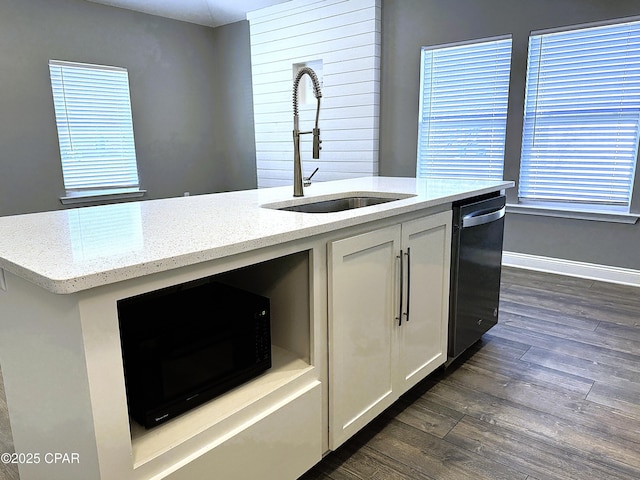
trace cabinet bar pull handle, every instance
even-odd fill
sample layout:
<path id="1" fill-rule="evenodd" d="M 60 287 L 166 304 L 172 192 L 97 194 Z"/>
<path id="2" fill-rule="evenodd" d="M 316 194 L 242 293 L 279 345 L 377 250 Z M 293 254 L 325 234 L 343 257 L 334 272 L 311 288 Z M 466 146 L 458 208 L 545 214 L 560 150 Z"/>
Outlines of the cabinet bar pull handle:
<path id="1" fill-rule="evenodd" d="M 410 273 L 411 269 L 410 264 L 411 266 L 410 255 L 410 247 L 408 247 L 406 252 L 407 260 L 407 286 L 406 303 L 407 301 L 406 308 L 406 321 L 408 322 L 410 318 L 410 300 L 411 284 Z"/>
<path id="2" fill-rule="evenodd" d="M 402 326 L 402 319 L 403 289 L 404 291 L 403 284 L 404 275 L 403 270 L 403 252 L 401 248 L 399 256 L 395 258 L 399 258 L 400 268 L 400 291 L 399 302 L 398 315 L 395 320 L 398 320 L 398 326 Z"/>

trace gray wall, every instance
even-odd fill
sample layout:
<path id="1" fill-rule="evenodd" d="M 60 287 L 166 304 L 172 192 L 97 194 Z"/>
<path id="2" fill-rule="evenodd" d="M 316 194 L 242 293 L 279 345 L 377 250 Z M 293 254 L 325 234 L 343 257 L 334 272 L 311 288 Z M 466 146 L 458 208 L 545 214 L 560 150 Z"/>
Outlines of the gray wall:
<path id="1" fill-rule="evenodd" d="M 383 0 L 382 17 L 382 53 L 380 175 L 399 176 L 415 176 L 416 160 L 420 47 L 507 34 L 513 34 L 513 50 L 505 158 L 505 179 L 518 181 L 528 39 L 529 31 L 636 15 L 640 15 L 640 2 L 635 0 Z M 640 269 L 640 224 L 629 225 L 536 216 L 508 213 L 505 234 L 505 249 L 509 251 L 608 265 Z M 516 188 L 509 190 L 510 201 L 516 202 Z"/>
<path id="2" fill-rule="evenodd" d="M 1 0 L 0 30 L 0 216 L 61 208 L 58 198 L 64 193 L 47 64 L 49 58 L 124 66 L 129 69 L 138 161 L 142 187 L 148 189 L 148 198 L 176 196 L 188 191 L 194 194 L 256 187 L 249 34 L 247 21 L 213 29 L 95 4 L 81 0 Z M 380 168 L 381 175 L 414 176 L 416 156 L 420 47 L 511 33 L 513 37 L 512 76 L 507 130 L 505 178 L 517 180 L 519 163 L 528 35 L 529 31 L 640 14 L 640 3 L 636 0 L 412 0 L 383 0 Z M 505 241 L 505 250 L 595 263 L 640 269 L 640 225 L 627 225 L 514 214 L 508 214 Z M 515 188 L 509 192 L 514 200 Z"/>
<path id="3" fill-rule="evenodd" d="M 1 0 L 0 13 L 0 204 L 0 216 L 63 208 L 58 199 L 64 192 L 47 60 L 55 59 L 126 67 L 129 72 L 134 130 L 141 187 L 148 190 L 147 199 L 182 195 L 186 191 L 195 194 L 256 187 L 252 101 L 251 97 L 249 27 L 246 21 L 214 29 L 78 0 Z"/>

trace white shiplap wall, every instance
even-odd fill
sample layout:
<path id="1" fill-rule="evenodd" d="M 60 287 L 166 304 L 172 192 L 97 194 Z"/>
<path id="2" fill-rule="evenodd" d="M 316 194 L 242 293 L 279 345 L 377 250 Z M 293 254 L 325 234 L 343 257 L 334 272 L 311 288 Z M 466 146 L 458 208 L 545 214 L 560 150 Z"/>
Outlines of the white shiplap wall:
<path id="1" fill-rule="evenodd" d="M 322 94 L 319 126 L 321 131 L 322 147 L 319 160 L 312 160 L 311 135 L 301 136 L 301 154 L 304 177 L 309 175 L 316 167 L 320 168 L 313 181 L 322 181 L 378 174 L 378 147 L 380 76 L 381 0 L 294 0 L 249 13 L 254 109 L 258 183 L 259 187 L 291 185 L 293 176 L 293 119 L 292 90 L 294 75 L 293 65 L 322 60 Z M 310 104 L 299 106 L 300 130 L 312 130 L 315 119 L 315 97 Z"/>

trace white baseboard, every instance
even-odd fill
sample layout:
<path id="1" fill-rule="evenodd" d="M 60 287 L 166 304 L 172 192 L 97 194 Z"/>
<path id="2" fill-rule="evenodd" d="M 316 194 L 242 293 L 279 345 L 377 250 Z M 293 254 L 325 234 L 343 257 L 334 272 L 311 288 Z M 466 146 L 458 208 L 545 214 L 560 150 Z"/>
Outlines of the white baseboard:
<path id="1" fill-rule="evenodd" d="M 640 271 L 618 267 L 586 263 L 548 257 L 510 252 L 505 251 L 503 254 L 502 264 L 506 266 L 521 268 L 594 280 L 640 287 Z"/>

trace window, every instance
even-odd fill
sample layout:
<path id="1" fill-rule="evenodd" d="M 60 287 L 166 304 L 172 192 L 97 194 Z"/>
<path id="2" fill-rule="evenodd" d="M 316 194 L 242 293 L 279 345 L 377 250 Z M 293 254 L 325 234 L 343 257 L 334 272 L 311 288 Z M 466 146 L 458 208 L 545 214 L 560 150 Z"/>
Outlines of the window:
<path id="1" fill-rule="evenodd" d="M 511 38 L 502 37 L 471 43 L 434 47 L 424 47 L 422 51 L 417 176 L 422 177 L 503 179 L 504 151 L 511 54 Z"/>
<path id="2" fill-rule="evenodd" d="M 136 160 L 127 70 L 123 68 L 72 63 L 50 60 L 49 65 L 64 182 L 68 197 L 82 197 L 117 193 L 140 192 Z"/>
<path id="3" fill-rule="evenodd" d="M 519 190 L 520 203 L 545 204 L 568 204 L 613 212 L 628 213 L 630 208 L 638 146 L 640 119 L 640 21 L 596 26 L 558 32 L 536 33 L 530 35 Z"/>

